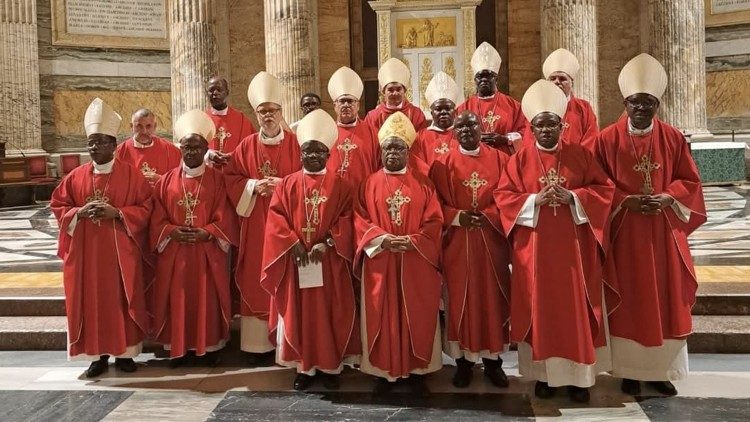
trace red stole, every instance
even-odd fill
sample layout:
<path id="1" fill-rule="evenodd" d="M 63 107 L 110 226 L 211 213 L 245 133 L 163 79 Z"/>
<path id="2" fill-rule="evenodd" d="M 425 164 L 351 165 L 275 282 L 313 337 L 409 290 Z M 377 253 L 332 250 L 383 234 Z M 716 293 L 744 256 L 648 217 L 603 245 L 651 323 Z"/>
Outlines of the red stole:
<path id="1" fill-rule="evenodd" d="M 440 131 L 433 127 L 429 127 L 420 131 L 411 149 L 410 153 L 416 156 L 430 167 L 436 159 L 446 156 L 452 150 L 458 150 L 458 143 L 454 138 L 454 132 L 452 128 L 444 131 Z"/>
<path id="2" fill-rule="evenodd" d="M 162 175 L 180 165 L 181 161 L 181 155 L 180 150 L 169 141 L 165 139 L 157 137 L 153 137 L 153 143 L 150 147 L 144 148 L 135 148 L 133 138 L 129 138 L 117 146 L 115 156 L 119 159 L 132 165 L 144 174 L 151 172 Z"/>
<path id="3" fill-rule="evenodd" d="M 343 362 L 345 356 L 359 354 L 361 349 L 354 292 L 354 280 L 350 271 L 353 254 L 351 200 L 351 187 L 337 174 L 329 171 L 324 175 L 307 175 L 300 171 L 286 177 L 272 198 L 267 219 L 261 284 L 271 296 L 271 313 L 269 319 L 269 338 L 276 344 L 278 318 L 283 318 L 284 334 L 281 360 L 299 362 L 304 372 L 314 368 L 334 370 Z M 323 258 L 323 287 L 299 289 L 297 268 L 291 250 L 299 242 L 309 251 L 314 244 L 322 243 L 329 232 L 336 245 L 327 250 Z M 313 198 L 314 189 L 322 199 L 318 207 L 318 224 L 314 223 L 314 213 L 312 204 L 305 205 L 306 198 Z M 308 241 L 306 231 L 308 216 L 315 230 Z"/>
<path id="4" fill-rule="evenodd" d="M 229 153 L 234 151 L 243 139 L 257 132 L 251 121 L 240 111 L 231 107 L 227 106 L 228 110 L 226 115 L 216 115 L 211 113 L 211 107 L 207 108 L 205 112 L 211 119 L 214 123 L 216 128 L 216 134 L 214 138 L 209 141 L 209 148 L 218 151 Z"/>
<path id="5" fill-rule="evenodd" d="M 651 148 L 650 162 L 659 163 L 659 168 L 650 173 L 655 194 L 668 194 L 692 211 L 688 223 L 679 219 L 670 206 L 657 216 L 648 216 L 621 209 L 612 218 L 611 245 L 605 272 L 605 280 L 620 288 L 621 303 L 616 310 L 611 305 L 610 335 L 634 340 L 645 346 L 658 346 L 663 344 L 663 339 L 683 338 L 692 332 L 691 309 L 695 301 L 697 282 L 687 239 L 691 233 L 707 220 L 699 174 L 683 135 L 675 128 L 655 118 L 652 133 L 643 136 L 632 136 L 628 135 L 627 116 L 623 117 L 600 133 L 596 145 L 597 157 L 616 187 L 612 208 L 618 208 L 627 195 L 640 195 L 644 181 L 643 174 L 635 171 L 634 167 Z"/>
<path id="6" fill-rule="evenodd" d="M 339 125 L 338 130 L 339 135 L 337 141 L 331 149 L 327 167 L 329 173 L 335 172 L 355 189 L 371 174 L 381 167 L 380 149 L 376 131 L 368 124 L 363 121 L 358 120 L 353 127 Z"/>
<path id="7" fill-rule="evenodd" d="M 507 163 L 507 156 L 494 149 L 480 144 L 480 153 L 477 157 L 462 154 L 457 146 L 435 162 L 430 173 L 440 199 L 444 216 L 443 261 L 450 264 L 443 267 L 443 274 L 448 293 L 447 337 L 449 341 L 457 341 L 462 349 L 478 353 L 484 350 L 494 353 L 501 353 L 508 342 L 509 303 L 510 259 L 508 242 L 502 231 L 499 212 L 493 198 L 493 192 Z M 490 226 L 471 230 L 451 224 L 459 212 L 474 210 L 481 213 L 490 221 Z M 474 197 L 472 186 L 477 189 Z"/>
<path id="8" fill-rule="evenodd" d="M 458 106 L 456 110 L 457 115 L 465 110 L 469 110 L 473 112 L 478 116 L 483 133 L 496 133 L 502 135 L 513 132 L 523 135 L 527 123 L 522 111 L 520 103 L 511 97 L 497 91 L 491 98 L 481 98 L 475 94 L 463 103 Z M 512 145 L 502 145 L 498 149 L 510 156 L 514 151 Z"/>
<path id="9" fill-rule="evenodd" d="M 368 123 L 374 128 L 377 133 L 384 122 L 389 117 L 395 112 L 399 111 L 406 115 L 412 123 L 416 132 L 418 132 L 427 126 L 426 118 L 422 110 L 405 99 L 403 105 L 398 108 L 389 108 L 384 103 L 380 103 L 376 108 L 367 113 L 365 120 Z"/>
<path id="10" fill-rule="evenodd" d="M 549 153 L 532 146 L 520 149 L 510 160 L 495 192 L 495 199 L 500 211 L 500 221 L 512 244 L 511 340 L 515 342 L 525 341 L 532 346 L 534 360 L 542 360 L 554 357 L 569 359 L 579 363 L 592 364 L 595 360 L 595 348 L 605 343 L 602 308 L 602 264 L 605 251 L 605 238 L 612 195 L 614 188 L 590 152 L 581 146 L 560 144 L 557 152 Z M 575 225 L 570 204 L 560 204 L 555 214 L 550 204 L 537 208 L 538 220 L 535 228 L 517 225 L 516 221 L 527 198 L 543 188 L 540 178 L 553 170 L 566 179 L 560 184 L 576 194 L 588 218 L 588 223 Z"/>
<path id="11" fill-rule="evenodd" d="M 226 261 L 226 253 L 219 245 L 219 241 L 234 245 L 238 244 L 237 217 L 227 198 L 223 177 L 219 171 L 207 166 L 203 175 L 195 178 L 185 177 L 181 167 L 169 172 L 156 184 L 154 194 L 154 212 L 151 217 L 150 248 L 157 256 L 156 278 L 154 284 L 154 336 L 157 342 L 171 345 L 170 356 L 177 357 L 184 355 L 187 350 L 194 349 L 199 356 L 205 354 L 206 347 L 215 345 L 228 338 L 231 318 L 230 279 Z M 175 229 L 186 226 L 190 220 L 192 227 L 199 227 L 209 232 L 215 239 L 208 242 L 193 244 L 182 244 L 170 239 L 161 253 L 158 249 Z M 184 197 L 189 193 L 198 200 L 192 212 L 194 219 L 189 220 Z"/>
<path id="12" fill-rule="evenodd" d="M 120 355 L 129 347 L 141 342 L 148 329 L 148 323 L 144 297 L 143 256 L 149 218 L 152 209 L 151 188 L 135 167 L 116 159 L 111 174 L 93 174 L 93 163 L 83 164 L 65 177 L 53 193 L 50 206 L 59 224 L 59 242 L 58 255 L 63 261 L 63 277 L 69 337 L 69 356 L 81 354 L 96 355 L 105 354 Z M 72 236 L 66 232 L 79 209 L 88 203 L 96 190 L 121 212 L 122 219 L 101 220 L 98 224 L 87 218 L 78 219 Z"/>
<path id="13" fill-rule="evenodd" d="M 243 194 L 248 179 L 260 179 L 264 178 L 261 170 L 266 162 L 274 177 L 283 177 L 301 169 L 300 152 L 296 137 L 293 133 L 285 131 L 283 141 L 277 145 L 264 145 L 260 139 L 260 132 L 251 135 L 238 146 L 224 170 L 227 192 L 231 202 L 235 208 Z M 268 318 L 270 297 L 260 284 L 261 267 L 263 254 L 263 242 L 266 217 L 271 197 L 256 196 L 255 204 L 249 217 L 240 217 L 240 239 L 235 278 L 241 298 L 241 315 Z"/>
<path id="14" fill-rule="evenodd" d="M 366 337 L 363 341 L 363 347 L 368 347 L 370 362 L 393 377 L 406 377 L 412 370 L 427 367 L 430 362 L 437 320 L 441 287 L 441 280 L 438 272 L 442 215 L 439 203 L 431 182 L 426 178 L 409 170 L 403 175 L 387 174 L 383 171 L 376 172 L 367 179 L 360 190 L 355 207 L 355 224 L 357 247 L 354 263 L 354 273 L 362 278 L 362 298 L 366 315 Z M 409 235 L 416 249 L 405 253 L 381 252 L 372 258 L 367 257 L 364 249 L 373 240 L 384 234 Z M 400 204 L 400 226 L 393 222 L 387 201 L 407 198 L 409 202 Z"/>

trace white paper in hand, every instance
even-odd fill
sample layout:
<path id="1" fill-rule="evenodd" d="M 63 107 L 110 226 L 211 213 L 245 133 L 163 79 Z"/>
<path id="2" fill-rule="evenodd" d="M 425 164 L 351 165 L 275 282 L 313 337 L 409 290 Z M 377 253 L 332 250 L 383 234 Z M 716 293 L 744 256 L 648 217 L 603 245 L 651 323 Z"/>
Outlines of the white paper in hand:
<path id="1" fill-rule="evenodd" d="M 319 287 L 323 287 L 323 280 L 322 263 L 311 263 L 304 267 L 298 267 L 299 283 L 299 288 L 301 289 Z"/>

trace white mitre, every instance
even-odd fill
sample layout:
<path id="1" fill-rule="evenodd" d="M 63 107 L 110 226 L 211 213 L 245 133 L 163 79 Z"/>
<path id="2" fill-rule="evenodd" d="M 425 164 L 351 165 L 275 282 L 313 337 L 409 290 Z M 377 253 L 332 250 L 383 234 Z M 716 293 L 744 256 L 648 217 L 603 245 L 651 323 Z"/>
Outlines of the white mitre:
<path id="1" fill-rule="evenodd" d="M 174 141 L 178 142 L 183 138 L 191 134 L 196 134 L 202 136 L 207 142 L 214 138 L 216 130 L 214 123 L 208 115 L 201 110 L 195 109 L 182 114 L 175 123 L 174 134 Z"/>
<path id="2" fill-rule="evenodd" d="M 456 106 L 459 102 L 461 97 L 461 92 L 457 84 L 449 75 L 442 71 L 439 71 L 431 80 L 427 86 L 424 94 L 428 104 L 432 105 L 436 101 L 440 99 L 450 99 Z"/>
<path id="3" fill-rule="evenodd" d="M 487 42 L 484 42 L 479 45 L 473 54 L 470 62 L 472 70 L 475 75 L 484 70 L 489 70 L 497 74 L 502 63 L 502 59 L 498 51 Z"/>
<path id="4" fill-rule="evenodd" d="M 567 98 L 563 91 L 553 83 L 544 79 L 540 79 L 528 88 L 523 97 L 521 103 L 523 112 L 529 123 L 539 114 L 545 112 L 553 113 L 562 119 L 564 117 L 567 107 Z"/>
<path id="5" fill-rule="evenodd" d="M 668 80 L 667 74 L 661 63 L 649 54 L 642 53 L 629 61 L 623 68 L 619 75 L 618 82 L 623 98 L 640 93 L 647 93 L 660 100 L 666 89 Z"/>
<path id="6" fill-rule="evenodd" d="M 549 54 L 543 64 L 543 73 L 545 78 L 549 79 L 550 75 L 555 72 L 563 72 L 570 76 L 571 79 L 575 79 L 580 69 L 580 63 L 573 53 L 566 49 L 560 48 Z"/>
<path id="7" fill-rule="evenodd" d="M 317 109 L 304 116 L 298 123 L 296 132 L 297 140 L 300 146 L 306 142 L 314 140 L 323 143 L 330 151 L 338 138 L 338 127 L 335 121 L 328 113 L 321 109 Z"/>
<path id="8" fill-rule="evenodd" d="M 350 96 L 355 98 L 358 100 L 361 98 L 364 87 L 361 79 L 357 73 L 349 67 L 343 66 L 333 73 L 328 83 L 328 92 L 331 99 L 335 101 L 342 96 Z"/>
<path id="9" fill-rule="evenodd" d="M 387 85 L 394 82 L 399 83 L 407 89 L 411 86 L 411 73 L 408 67 L 400 60 L 396 58 L 390 58 L 382 65 L 378 71 L 379 88 L 381 90 Z"/>
<path id="10" fill-rule="evenodd" d="M 248 87 L 248 99 L 253 108 L 256 109 L 262 104 L 267 103 L 272 103 L 281 106 L 282 100 L 282 87 L 280 82 L 276 77 L 265 71 L 261 71 L 253 78 Z"/>
<path id="11" fill-rule="evenodd" d="M 97 97 L 90 104 L 85 112 L 84 121 L 85 132 L 87 136 L 98 133 L 108 135 L 116 138 L 117 137 L 122 119 L 120 115 L 114 111 L 114 109 L 107 104 L 101 99 Z"/>

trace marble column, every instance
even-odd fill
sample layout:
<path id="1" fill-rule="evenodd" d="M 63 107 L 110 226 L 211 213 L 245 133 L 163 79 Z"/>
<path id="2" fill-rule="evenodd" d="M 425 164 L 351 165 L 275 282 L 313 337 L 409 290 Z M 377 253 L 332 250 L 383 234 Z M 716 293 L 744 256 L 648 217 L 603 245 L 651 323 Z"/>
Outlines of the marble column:
<path id="1" fill-rule="evenodd" d="M 668 85 L 660 106 L 659 115 L 661 119 L 675 126 L 695 139 L 712 137 L 707 128 L 706 105 L 705 37 L 704 0 L 648 0 L 647 17 L 645 23 L 648 27 L 649 52 L 664 65 L 668 76 Z"/>
<path id="2" fill-rule="evenodd" d="M 597 0 L 541 0 L 540 4 L 541 12 L 541 26 L 542 62 L 552 52 L 559 48 L 565 48 L 571 51 L 579 60 L 581 68 L 577 77 L 574 82 L 574 91 L 575 95 L 590 102 L 594 110 L 598 115 L 598 66 L 597 43 Z"/>
<path id="3" fill-rule="evenodd" d="M 41 134 L 39 70 L 36 5 L 36 0 L 0 0 L 0 115 L 2 119 L 0 126 L 0 142 L 6 142 L 7 155 L 19 155 L 21 150 L 26 154 L 44 154 L 42 147 Z"/>
<path id="4" fill-rule="evenodd" d="M 317 22 L 317 0 L 264 0 L 265 46 L 266 70 L 278 78 L 285 89 L 282 101 L 283 115 L 289 124 L 303 117 L 299 106 L 300 97 L 307 92 L 314 92 L 321 95 L 319 77 Z"/>
<path id="5" fill-rule="evenodd" d="M 213 76 L 217 74 L 219 57 L 212 17 L 212 8 L 210 0 L 170 0 L 171 11 L 170 16 L 170 52 L 172 69 L 171 74 L 172 108 L 172 121 L 175 122 L 184 112 L 194 109 L 204 109 L 208 104 L 205 88 L 207 81 Z"/>

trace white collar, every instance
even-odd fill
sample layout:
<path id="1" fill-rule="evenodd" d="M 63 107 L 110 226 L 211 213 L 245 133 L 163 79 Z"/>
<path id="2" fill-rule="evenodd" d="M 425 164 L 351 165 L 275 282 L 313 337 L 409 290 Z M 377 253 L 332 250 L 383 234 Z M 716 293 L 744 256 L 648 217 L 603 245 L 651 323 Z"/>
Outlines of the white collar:
<path id="1" fill-rule="evenodd" d="M 405 101 L 404 99 L 398 106 L 389 106 L 386 101 L 384 104 L 386 108 L 386 109 L 393 110 L 400 110 L 404 107 Z"/>
<path id="2" fill-rule="evenodd" d="M 536 145 L 536 147 L 540 150 L 548 152 L 553 152 L 558 150 L 560 146 L 560 144 L 559 139 L 557 143 L 554 147 L 550 148 L 546 148 L 539 144 L 537 140 Z"/>
<path id="3" fill-rule="evenodd" d="M 260 135 L 260 139 L 263 145 L 279 145 L 282 141 L 284 137 L 284 132 L 283 128 L 280 128 L 279 133 L 275 136 L 271 137 L 267 137 L 261 130 Z"/>
<path id="4" fill-rule="evenodd" d="M 152 147 L 155 143 L 154 138 L 152 137 L 150 138 L 152 142 L 146 145 L 142 144 L 136 140 L 134 135 L 134 137 L 132 138 L 133 142 L 133 146 L 137 149 L 144 149 Z"/>
<path id="5" fill-rule="evenodd" d="M 631 135 L 639 136 L 643 136 L 650 133 L 653 129 L 654 125 L 653 119 L 648 127 L 644 129 L 640 129 L 633 127 L 630 118 L 628 118 L 628 133 Z"/>
<path id="6" fill-rule="evenodd" d="M 209 108 L 210 113 L 213 115 L 226 116 L 228 113 L 229 107 L 228 105 L 222 110 L 218 110 L 214 109 L 211 105 Z"/>
<path id="7" fill-rule="evenodd" d="M 303 167 L 303 174 L 310 175 L 323 175 L 327 173 L 327 169 L 325 168 L 324 168 L 320 171 L 317 172 L 313 172 L 309 171 Z"/>
<path id="8" fill-rule="evenodd" d="M 114 161 L 114 157 L 110 162 L 103 164 L 100 165 L 93 161 L 92 162 L 94 168 L 93 173 L 96 174 L 109 174 L 112 172 Z"/>
<path id="9" fill-rule="evenodd" d="M 480 99 L 493 99 L 497 93 L 498 92 L 496 92 L 489 96 L 482 96 L 478 93 L 477 92 L 477 97 Z"/>
<path id="10" fill-rule="evenodd" d="M 200 176 L 204 174 L 206 166 L 204 161 L 203 163 L 202 161 L 201 165 L 195 168 L 191 168 L 187 167 L 183 160 L 182 165 L 182 169 L 187 178 L 195 178 Z"/>
<path id="11" fill-rule="evenodd" d="M 384 166 L 383 170 L 385 173 L 386 174 L 399 174 L 401 175 L 406 174 L 408 166 L 406 166 L 402 169 L 397 171 L 391 171 L 387 170 Z"/>
<path id="12" fill-rule="evenodd" d="M 462 147 L 459 144 L 459 151 L 464 155 L 476 157 L 480 155 L 480 147 L 478 147 L 474 150 L 467 150 Z"/>
<path id="13" fill-rule="evenodd" d="M 352 123 L 342 123 L 337 120 L 337 126 L 341 127 L 348 128 L 356 127 L 359 121 L 359 120 L 358 116 Z"/>
<path id="14" fill-rule="evenodd" d="M 436 132 L 445 133 L 453 129 L 453 127 L 452 125 L 448 128 L 444 130 L 434 125 L 434 123 L 433 123 L 426 129 L 431 130 Z"/>

